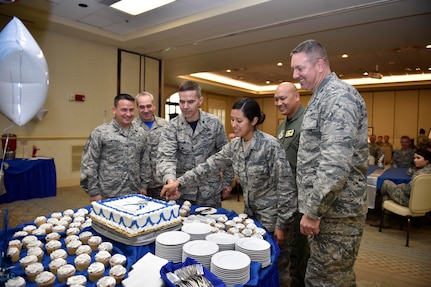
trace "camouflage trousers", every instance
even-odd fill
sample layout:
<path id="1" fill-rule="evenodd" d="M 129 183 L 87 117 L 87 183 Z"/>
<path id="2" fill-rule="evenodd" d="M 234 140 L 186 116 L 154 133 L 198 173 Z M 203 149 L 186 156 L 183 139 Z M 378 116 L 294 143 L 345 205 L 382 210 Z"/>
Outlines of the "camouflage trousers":
<path id="1" fill-rule="evenodd" d="M 348 287 L 356 286 L 356 279 L 353 267 L 357 256 L 363 232 L 366 215 L 348 218 L 322 218 L 320 225 L 320 230 L 319 234 L 309 238 L 310 253 L 310 257 L 308 261 L 305 279 L 305 286 L 350 286 Z"/>
<path id="2" fill-rule="evenodd" d="M 307 237 L 300 233 L 300 221 L 303 214 L 297 213 L 294 216 L 294 220 L 288 224 L 285 243 L 280 248 L 280 254 L 277 260 L 280 282 L 280 287 L 301 287 L 305 286 L 304 280 L 307 262 L 309 255 L 309 249 Z"/>
<path id="3" fill-rule="evenodd" d="M 407 193 L 395 183 L 389 180 L 385 180 L 382 185 L 381 191 L 382 197 L 382 202 L 386 200 L 392 199 L 394 201 L 399 204 L 404 206 L 408 206 L 410 193 L 409 192 Z"/>

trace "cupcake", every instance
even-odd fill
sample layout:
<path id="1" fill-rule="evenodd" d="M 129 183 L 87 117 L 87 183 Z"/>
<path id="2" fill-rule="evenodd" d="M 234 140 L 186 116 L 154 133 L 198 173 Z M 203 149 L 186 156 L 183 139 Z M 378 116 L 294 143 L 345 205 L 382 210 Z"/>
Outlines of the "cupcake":
<path id="1" fill-rule="evenodd" d="M 126 269 L 124 266 L 120 265 L 114 265 L 109 271 L 109 275 L 115 279 L 116 283 L 116 285 L 121 284 L 122 281 L 126 274 Z"/>
<path id="2" fill-rule="evenodd" d="M 42 224 L 38 227 L 41 229 L 45 229 L 45 233 L 47 234 L 52 232 L 53 226 L 51 223 L 46 223 Z"/>
<path id="3" fill-rule="evenodd" d="M 52 240 L 60 240 L 61 236 L 60 234 L 56 232 L 52 232 L 52 233 L 47 234 L 45 237 L 46 242 L 48 242 Z"/>
<path id="4" fill-rule="evenodd" d="M 113 244 L 110 242 L 103 242 L 98 246 L 98 250 L 100 251 L 104 250 L 105 251 L 109 251 L 107 252 L 111 253 L 113 249 Z"/>
<path id="5" fill-rule="evenodd" d="M 39 239 L 34 235 L 28 235 L 26 236 L 22 239 L 23 248 L 27 248 L 27 244 L 33 241 L 35 241 Z"/>
<path id="6" fill-rule="evenodd" d="M 36 255 L 26 255 L 19 260 L 21 268 L 25 270 L 26 267 L 31 264 L 34 263 L 38 262 L 38 259 Z"/>
<path id="7" fill-rule="evenodd" d="M 28 249 L 27 254 L 28 255 L 35 255 L 37 258 L 39 262 L 41 262 L 43 258 L 44 254 L 44 251 L 39 247 L 32 247 Z"/>
<path id="8" fill-rule="evenodd" d="M 73 216 L 75 212 L 71 209 L 67 209 L 63 211 L 63 215 L 66 216 L 73 217 Z"/>
<path id="9" fill-rule="evenodd" d="M 28 233 L 28 234 L 32 234 L 32 232 L 36 229 L 38 228 L 34 225 L 27 225 L 25 226 L 24 226 L 22 230 Z"/>
<path id="10" fill-rule="evenodd" d="M 8 242 L 8 244 L 9 247 L 15 247 L 19 249 L 21 252 L 22 246 L 23 245 L 20 240 L 16 239 L 14 239 Z"/>
<path id="11" fill-rule="evenodd" d="M 54 285 L 55 279 L 56 279 L 54 274 L 52 272 L 48 271 L 43 271 L 36 276 L 35 281 L 37 285 L 37 287 L 53 287 Z"/>
<path id="12" fill-rule="evenodd" d="M 77 235 L 68 235 L 65 239 L 65 243 L 66 245 L 72 241 L 75 240 L 79 240 L 79 236 Z"/>
<path id="13" fill-rule="evenodd" d="M 99 236 L 93 236 L 89 238 L 88 243 L 92 249 L 93 250 L 97 250 L 99 245 L 101 244 L 102 240 L 103 239 Z"/>
<path id="14" fill-rule="evenodd" d="M 60 268 L 62 266 L 67 264 L 67 261 L 63 258 L 57 258 L 53 260 L 52 259 L 48 266 L 51 272 L 56 275 L 57 273 L 58 268 Z"/>
<path id="15" fill-rule="evenodd" d="M 77 222 L 73 222 L 69 224 L 69 229 L 74 228 L 78 228 L 78 230 L 81 230 L 81 223 Z"/>
<path id="16" fill-rule="evenodd" d="M 34 240 L 36 241 L 32 241 L 27 244 L 26 248 L 31 249 L 29 248 L 36 247 L 42 248 L 43 246 L 43 245 L 42 241 L 38 240 Z"/>
<path id="17" fill-rule="evenodd" d="M 81 286 L 86 286 L 87 282 L 87 278 L 83 275 L 75 275 L 73 276 L 68 278 L 67 281 L 67 286 L 72 286 L 76 285 Z"/>
<path id="18" fill-rule="evenodd" d="M 20 276 L 17 276 L 10 279 L 5 283 L 5 287 L 24 287 L 26 286 L 26 282 L 24 278 Z"/>
<path id="19" fill-rule="evenodd" d="M 104 276 L 97 281 L 96 286 L 99 287 L 114 287 L 116 285 L 116 281 L 113 277 L 109 276 Z"/>
<path id="20" fill-rule="evenodd" d="M 25 236 L 29 235 L 29 233 L 25 231 L 21 230 L 19 231 L 17 231 L 13 234 L 13 238 L 25 237 Z"/>
<path id="21" fill-rule="evenodd" d="M 35 218 L 34 222 L 36 226 L 40 226 L 45 223 L 47 222 L 47 218 L 44 216 L 39 216 Z"/>
<path id="22" fill-rule="evenodd" d="M 86 253 L 84 253 L 75 257 L 74 262 L 77 271 L 81 271 L 87 269 L 91 262 L 91 256 Z"/>
<path id="23" fill-rule="evenodd" d="M 90 237 L 94 235 L 93 234 L 91 231 L 85 231 L 80 234 L 79 235 L 79 239 L 84 243 L 82 244 L 87 244 Z"/>
<path id="24" fill-rule="evenodd" d="M 52 232 L 58 233 L 61 233 L 66 231 L 66 226 L 59 224 L 54 226 L 53 225 Z"/>
<path id="25" fill-rule="evenodd" d="M 51 260 L 53 260 L 57 258 L 61 258 L 66 259 L 67 257 L 67 252 L 63 249 L 56 249 L 58 250 L 54 250 L 50 255 Z"/>
<path id="26" fill-rule="evenodd" d="M 91 255 L 92 251 L 92 248 L 88 245 L 81 245 L 81 247 L 80 245 L 76 251 L 76 254 L 77 256 L 85 253 L 86 254 Z"/>
<path id="27" fill-rule="evenodd" d="M 20 250 L 16 247 L 8 247 L 7 252 L 7 256 L 10 257 L 12 262 L 14 263 L 19 261 L 20 254 Z"/>
<path id="28" fill-rule="evenodd" d="M 69 255 L 74 255 L 76 254 L 76 250 L 82 245 L 82 242 L 79 240 L 73 240 L 66 245 L 67 249 Z"/>
<path id="29" fill-rule="evenodd" d="M 95 261 L 103 263 L 105 267 L 107 266 L 111 257 L 111 255 L 108 251 L 104 250 L 100 250 L 102 251 L 98 251 L 95 256 Z"/>
<path id="30" fill-rule="evenodd" d="M 62 283 L 67 281 L 68 278 L 74 276 L 76 271 L 75 267 L 74 266 L 70 264 L 67 264 L 62 266 L 57 269 L 57 273 L 58 281 Z"/>
<path id="31" fill-rule="evenodd" d="M 88 277 L 90 281 L 95 282 L 102 277 L 103 277 L 105 270 L 104 264 L 100 262 L 95 262 L 91 264 L 90 265 L 87 270 L 88 274 Z"/>
<path id="32" fill-rule="evenodd" d="M 44 267 L 42 263 L 38 262 L 34 263 L 32 263 L 27 266 L 26 265 L 25 272 L 27 276 L 29 282 L 34 282 L 37 275 L 44 271 Z"/>
<path id="33" fill-rule="evenodd" d="M 58 225 L 59 219 L 51 217 L 52 218 L 48 218 L 47 221 L 47 223 L 52 224 L 52 226 Z"/>
<path id="34" fill-rule="evenodd" d="M 111 267 L 117 265 L 121 265 L 125 266 L 126 262 L 126 256 L 122 254 L 117 253 L 112 256 L 109 261 Z"/>
<path id="35" fill-rule="evenodd" d="M 55 212 L 53 213 L 52 213 L 50 217 L 53 218 L 55 218 L 59 220 L 62 218 L 63 214 L 60 212 Z"/>
<path id="36" fill-rule="evenodd" d="M 38 236 L 45 235 L 46 233 L 46 229 L 40 228 L 35 229 L 32 233 L 32 235 L 36 235 Z"/>
<path id="37" fill-rule="evenodd" d="M 69 235 L 75 235 L 79 234 L 80 230 L 78 227 L 70 227 L 70 224 L 69 227 L 66 231 L 66 234 Z"/>
<path id="38" fill-rule="evenodd" d="M 50 254 L 54 251 L 60 249 L 62 246 L 61 242 L 58 240 L 50 240 L 52 241 L 48 241 L 45 245 L 46 250 L 48 254 Z"/>

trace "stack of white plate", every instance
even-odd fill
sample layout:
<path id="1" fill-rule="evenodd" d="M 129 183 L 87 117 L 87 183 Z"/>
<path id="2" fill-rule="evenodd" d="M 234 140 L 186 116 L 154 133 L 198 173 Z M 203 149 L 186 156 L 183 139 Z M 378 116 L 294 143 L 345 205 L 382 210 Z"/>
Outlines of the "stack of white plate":
<path id="1" fill-rule="evenodd" d="M 231 250 L 235 250 L 235 243 L 237 239 L 238 238 L 232 235 L 233 234 L 223 233 L 213 233 L 208 235 L 204 238 L 208 241 L 210 241 L 215 242 L 219 247 L 219 251 Z"/>
<path id="2" fill-rule="evenodd" d="M 155 244 L 155 255 L 170 261 L 177 263 L 182 262 L 182 248 L 185 243 L 190 241 L 190 234 L 180 231 L 169 231 L 161 234 L 156 237 Z"/>
<path id="3" fill-rule="evenodd" d="M 259 262 L 262 264 L 262 268 L 267 267 L 271 262 L 271 256 L 270 243 L 264 240 L 252 237 L 246 238 L 240 238 L 236 241 L 235 246 L 235 250 L 239 251 L 248 255 L 252 261 Z"/>
<path id="4" fill-rule="evenodd" d="M 207 268 L 210 269 L 211 257 L 220 250 L 217 244 L 213 242 L 204 240 L 193 240 L 195 241 L 190 241 L 184 244 L 182 250 L 182 262 L 188 257 L 192 258 L 196 260 Z"/>
<path id="5" fill-rule="evenodd" d="M 211 260 L 211 264 L 210 271 L 214 274 L 220 279 L 228 286 L 241 285 L 246 284 L 250 279 L 250 265 L 251 261 L 249 256 L 245 254 L 238 251 L 228 250 L 216 253 L 212 256 Z"/>
<path id="6" fill-rule="evenodd" d="M 188 223 L 183 225 L 181 229 L 182 231 L 187 233 L 191 235 L 191 240 L 204 240 L 206 236 L 212 232 L 212 227 L 208 224 L 203 223 L 199 222 L 191 222 L 193 223 Z"/>

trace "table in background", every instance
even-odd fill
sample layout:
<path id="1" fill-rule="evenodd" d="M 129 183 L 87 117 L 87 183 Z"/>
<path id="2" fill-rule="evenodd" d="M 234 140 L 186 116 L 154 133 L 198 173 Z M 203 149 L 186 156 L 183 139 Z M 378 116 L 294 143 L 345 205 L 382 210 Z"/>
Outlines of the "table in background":
<path id="1" fill-rule="evenodd" d="M 17 159 L 4 161 L 9 165 L 8 169 L 4 169 L 4 183 L 7 193 L 1 196 L 0 197 L 0 203 L 7 203 L 19 200 L 25 200 L 35 198 L 40 198 L 54 196 L 56 195 L 56 171 L 54 159 L 50 158 L 38 158 L 36 159 Z"/>
<path id="2" fill-rule="evenodd" d="M 257 285 L 243 285 L 246 286 L 251 286 L 268 287 L 279 286 L 279 275 L 276 261 L 279 254 L 279 248 L 272 234 L 268 233 L 265 236 L 265 240 L 269 242 L 271 246 L 271 264 L 259 271 Z M 139 246 L 134 246 L 121 243 L 110 239 L 102 235 L 100 235 L 104 241 L 108 241 L 113 243 L 113 253 L 119 253 L 125 255 L 127 258 L 127 270 L 129 271 L 132 265 L 145 255 L 148 251 L 155 255 L 155 244 L 154 242 L 147 245 Z M 0 229 L 0 253 L 6 249 L 5 245 L 12 237 L 15 232 L 22 229 L 26 224 L 34 224 L 31 222 L 29 223 L 20 225 L 15 228 L 8 229 L 5 231 Z M 218 214 L 225 214 L 230 219 L 238 215 L 235 211 L 229 211 L 220 207 L 217 211 Z M 27 278 L 19 264 L 19 261 L 13 264 L 15 268 L 11 269 L 17 276 L 21 276 Z M 46 271 L 50 260 L 48 254 L 45 254 L 42 262 L 44 265 Z M 74 265 L 74 255 L 68 255 L 66 259 L 67 262 Z M 64 240 L 66 236 L 65 231 L 61 233 L 62 248 L 65 248 Z M 95 234 L 99 235 L 92 227 L 88 227 L 81 230 L 81 232 L 88 230 Z M 87 287 L 97 287 L 95 282 L 87 281 Z M 88 275 L 86 270 L 81 271 L 77 271 L 75 275 Z M 32 282 L 27 282 L 27 287 L 36 287 L 36 283 Z M 59 283 L 56 278 L 55 286 L 65 286 L 65 283 Z M 45 243 L 45 235 L 37 236 L 41 241 Z M 93 263 L 96 251 L 92 251 L 92 261 Z M 105 275 L 109 275 L 109 268 L 106 268 Z M 262 227 L 262 226 L 259 222 L 255 221 L 257 226 Z M 196 206 L 193 206 L 191 212 L 192 214 Z M 23 249 L 21 255 L 24 255 L 25 249 Z M 91 210 L 88 205 L 86 209 Z"/>
<path id="3" fill-rule="evenodd" d="M 376 187 L 379 191 L 381 188 L 384 180 L 388 180 L 392 181 L 397 184 L 405 183 L 409 183 L 411 180 L 411 175 L 408 175 L 408 168 L 404 167 L 391 167 L 385 171 L 378 177 Z"/>

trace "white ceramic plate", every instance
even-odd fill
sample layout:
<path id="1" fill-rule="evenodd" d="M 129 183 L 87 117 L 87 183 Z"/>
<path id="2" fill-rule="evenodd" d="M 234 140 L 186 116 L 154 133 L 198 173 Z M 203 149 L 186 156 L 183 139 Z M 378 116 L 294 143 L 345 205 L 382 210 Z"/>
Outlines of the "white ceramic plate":
<path id="1" fill-rule="evenodd" d="M 197 234 L 195 235 L 207 234 L 211 233 L 212 229 L 210 225 L 203 223 L 198 222 L 194 222 L 192 223 L 184 224 L 181 229 L 182 231 L 192 235 Z"/>
<path id="2" fill-rule="evenodd" d="M 236 241 L 236 245 L 244 249 L 254 251 L 261 251 L 270 249 L 270 245 L 267 241 L 256 238 L 250 237 L 248 238 L 241 238 Z"/>
<path id="3" fill-rule="evenodd" d="M 187 253 L 188 254 L 198 256 L 204 256 L 213 254 L 217 252 L 218 252 L 219 248 L 217 244 L 213 242 L 204 240 L 193 240 L 195 241 L 190 241 L 183 245 L 183 251 Z"/>
<path id="4" fill-rule="evenodd" d="M 195 213 L 206 215 L 214 214 L 218 211 L 214 208 L 210 207 L 200 207 L 195 209 Z"/>
<path id="5" fill-rule="evenodd" d="M 214 265 L 220 268 L 230 270 L 234 270 L 246 268 L 250 266 L 251 260 L 249 256 L 243 253 L 238 251 L 226 250 L 227 251 L 222 251 L 217 253 L 212 256 L 211 261 Z"/>
<path id="6" fill-rule="evenodd" d="M 188 233 L 180 231 L 168 231 L 170 232 L 165 232 L 157 236 L 156 239 L 157 242 L 164 245 L 175 245 L 182 244 L 190 240 L 190 236 Z"/>

